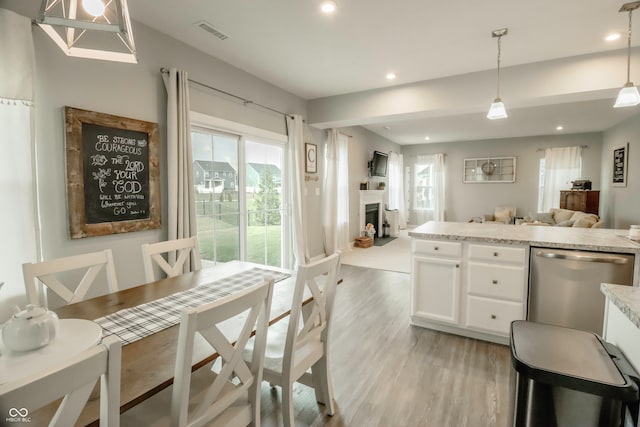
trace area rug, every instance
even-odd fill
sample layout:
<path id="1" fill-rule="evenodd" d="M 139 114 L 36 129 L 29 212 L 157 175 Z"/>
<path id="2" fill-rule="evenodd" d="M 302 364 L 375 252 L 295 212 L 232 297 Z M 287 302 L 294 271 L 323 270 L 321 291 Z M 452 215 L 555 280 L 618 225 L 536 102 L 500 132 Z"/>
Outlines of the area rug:
<path id="1" fill-rule="evenodd" d="M 375 245 L 368 248 L 360 248 L 354 247 L 350 250 L 344 251 L 341 256 L 341 263 L 349 265 L 407 273 L 411 272 L 411 239 L 407 234 L 407 230 L 401 230 L 399 237 L 389 241 L 383 246 L 379 246 Z M 376 238 L 375 241 L 381 240 L 381 238 Z"/>
<path id="2" fill-rule="evenodd" d="M 378 237 L 374 238 L 374 245 L 377 246 L 383 246 L 388 243 L 396 239 L 398 237 L 393 237 L 387 236 L 389 237 Z"/>

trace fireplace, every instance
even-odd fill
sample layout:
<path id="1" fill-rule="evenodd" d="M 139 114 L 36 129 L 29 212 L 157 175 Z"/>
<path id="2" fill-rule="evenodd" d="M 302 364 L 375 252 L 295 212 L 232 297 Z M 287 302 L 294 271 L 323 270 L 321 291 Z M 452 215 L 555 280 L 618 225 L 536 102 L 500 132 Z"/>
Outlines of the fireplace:
<path id="1" fill-rule="evenodd" d="M 377 234 L 381 225 L 378 223 L 380 204 L 378 203 L 374 203 L 370 204 L 365 204 L 365 225 L 369 223 L 373 224 L 374 228 Z"/>
<path id="2" fill-rule="evenodd" d="M 360 190 L 359 228 L 359 235 L 361 235 L 367 223 L 373 223 L 376 230 L 376 237 L 383 237 L 383 231 L 382 227 L 383 221 L 383 207 L 386 191 L 382 190 Z M 377 209 L 377 213 L 373 211 Z"/>

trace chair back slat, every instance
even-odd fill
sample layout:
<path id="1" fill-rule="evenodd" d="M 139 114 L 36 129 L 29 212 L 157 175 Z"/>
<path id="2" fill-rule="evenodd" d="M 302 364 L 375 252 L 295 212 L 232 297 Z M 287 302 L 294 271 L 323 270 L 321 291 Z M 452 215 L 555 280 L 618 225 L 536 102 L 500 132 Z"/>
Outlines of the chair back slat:
<path id="1" fill-rule="evenodd" d="M 251 405 L 259 413 L 260 384 L 263 364 L 268 320 L 273 292 L 273 280 L 269 278 L 262 283 L 200 307 L 185 309 L 182 313 L 178 342 L 178 352 L 176 360 L 174 388 L 172 393 L 171 426 L 182 426 L 202 425 L 221 414 L 241 397 L 249 401 L 245 408 L 248 412 Z M 193 348 L 196 334 L 201 335 L 221 357 L 223 363 L 220 371 L 201 397 L 198 405 L 189 413 L 189 394 Z M 244 316 L 243 325 L 237 337 L 230 339 L 220 330 L 220 324 L 238 315 Z M 252 358 L 252 362 L 249 366 L 242 357 L 254 328 L 256 337 Z"/>
<path id="2" fill-rule="evenodd" d="M 296 364 L 295 355 L 297 350 L 307 345 L 314 344 L 321 345 L 326 344 L 336 286 L 340 253 L 335 253 L 316 262 L 298 267 L 297 277 L 284 352 L 283 373 L 292 373 Z M 312 301 L 303 307 L 302 304 L 306 288 L 313 297 Z"/>
<path id="3" fill-rule="evenodd" d="M 69 304 L 81 301 L 86 298 L 88 291 L 95 286 L 98 275 L 104 268 L 109 292 L 118 292 L 118 285 L 113 260 L 112 251 L 108 249 L 103 251 L 66 257 L 35 263 L 23 263 L 23 273 L 28 303 L 47 306 L 45 293 L 40 292 L 41 285 L 45 286 Z M 81 279 L 75 287 L 63 284 L 59 279 L 60 274 L 82 270 L 86 270 Z"/>
<path id="4" fill-rule="evenodd" d="M 158 280 L 155 273 L 155 266 L 157 266 L 165 273 L 167 277 L 174 277 L 184 273 L 193 267 L 193 271 L 201 270 L 202 266 L 201 257 L 198 242 L 196 237 L 191 237 L 187 238 L 179 239 L 154 243 L 149 243 L 141 245 L 146 281 L 151 282 Z"/>

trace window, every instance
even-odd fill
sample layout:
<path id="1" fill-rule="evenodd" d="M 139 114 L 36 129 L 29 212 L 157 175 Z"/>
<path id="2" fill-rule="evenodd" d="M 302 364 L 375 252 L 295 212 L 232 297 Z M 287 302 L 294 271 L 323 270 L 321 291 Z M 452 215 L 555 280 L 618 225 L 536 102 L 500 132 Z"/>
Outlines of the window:
<path id="1" fill-rule="evenodd" d="M 246 127 L 238 126 L 238 133 L 229 132 L 229 122 L 211 118 L 216 123 L 221 122 L 226 125 L 223 130 L 201 125 L 204 115 L 192 113 L 198 124 L 192 126 L 192 138 L 198 239 L 203 260 L 218 262 L 240 260 L 280 267 L 289 264 L 290 238 L 288 215 L 285 215 L 286 193 L 283 189 L 283 178 L 286 174 L 285 145 L 282 141 L 275 141 L 248 133 Z"/>
<path id="2" fill-rule="evenodd" d="M 434 181 L 433 164 L 416 163 L 414 166 L 414 210 L 429 210 L 433 209 L 433 201 Z"/>

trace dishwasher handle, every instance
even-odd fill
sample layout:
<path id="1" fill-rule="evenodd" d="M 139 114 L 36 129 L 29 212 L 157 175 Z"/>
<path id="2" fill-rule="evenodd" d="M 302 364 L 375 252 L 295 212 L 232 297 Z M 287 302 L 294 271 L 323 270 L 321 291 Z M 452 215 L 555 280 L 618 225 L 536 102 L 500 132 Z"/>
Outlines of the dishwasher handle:
<path id="1" fill-rule="evenodd" d="M 565 253 L 551 252 L 542 250 L 538 250 L 535 254 L 539 257 L 554 259 L 559 259 L 586 262 L 611 263 L 614 264 L 626 264 L 630 262 L 628 257 L 613 255 L 583 255 L 578 252 L 572 253 Z"/>

